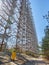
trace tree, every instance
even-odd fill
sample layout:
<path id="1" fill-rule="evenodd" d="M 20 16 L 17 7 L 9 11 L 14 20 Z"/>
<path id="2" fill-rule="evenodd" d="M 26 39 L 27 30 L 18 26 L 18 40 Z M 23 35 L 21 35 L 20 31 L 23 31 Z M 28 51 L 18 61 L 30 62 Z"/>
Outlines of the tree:
<path id="1" fill-rule="evenodd" d="M 43 37 L 42 41 L 42 49 L 43 53 L 45 56 L 45 57 L 49 59 L 49 13 L 48 11 L 48 15 L 47 15 L 43 17 L 47 20 L 48 24 L 45 29 L 44 31 L 45 33 L 44 39 Z"/>
<path id="2" fill-rule="evenodd" d="M 12 32 L 12 25 L 15 23 L 17 23 L 17 19 L 15 19 L 16 10 L 14 9 L 18 8 L 16 4 L 17 0 L 1 0 L 2 4 L 2 8 L 0 10 L 0 28 L 1 26 L 0 31 L 0 37 L 2 40 L 1 44 L 2 43 L 1 47 L 2 49 L 2 45 L 6 42 L 4 41 L 8 42 L 7 41 L 10 37 L 14 35 Z M 14 33 L 16 33 L 15 31 Z M 17 15 L 16 14 L 16 16 L 17 16 Z"/>

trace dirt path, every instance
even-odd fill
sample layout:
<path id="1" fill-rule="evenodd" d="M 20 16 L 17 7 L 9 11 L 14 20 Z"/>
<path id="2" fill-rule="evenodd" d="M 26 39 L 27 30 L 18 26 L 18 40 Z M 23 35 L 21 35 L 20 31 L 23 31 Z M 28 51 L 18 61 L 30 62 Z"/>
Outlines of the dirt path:
<path id="1" fill-rule="evenodd" d="M 0 65 L 49 65 L 49 63 L 46 63 L 45 61 L 33 58 L 29 56 L 23 54 L 19 55 L 18 56 L 16 60 L 15 61 L 11 61 L 9 56 L 5 54 L 1 54 L 0 52 Z"/>

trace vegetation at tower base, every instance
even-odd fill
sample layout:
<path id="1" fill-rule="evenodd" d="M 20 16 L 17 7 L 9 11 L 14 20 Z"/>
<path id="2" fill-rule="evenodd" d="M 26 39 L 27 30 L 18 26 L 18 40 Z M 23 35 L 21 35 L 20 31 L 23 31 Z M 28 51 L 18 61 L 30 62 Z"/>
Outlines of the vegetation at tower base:
<path id="1" fill-rule="evenodd" d="M 25 54 L 36 58 L 40 56 L 38 54 L 31 51 L 27 51 L 24 53 L 27 53 Z"/>
<path id="2" fill-rule="evenodd" d="M 47 24 L 45 31 L 44 29 L 45 34 L 44 38 L 42 40 L 42 51 L 44 55 L 48 60 L 49 58 L 49 23 L 48 21 L 48 26 Z M 48 19 L 49 19 L 49 18 L 48 17 Z"/>

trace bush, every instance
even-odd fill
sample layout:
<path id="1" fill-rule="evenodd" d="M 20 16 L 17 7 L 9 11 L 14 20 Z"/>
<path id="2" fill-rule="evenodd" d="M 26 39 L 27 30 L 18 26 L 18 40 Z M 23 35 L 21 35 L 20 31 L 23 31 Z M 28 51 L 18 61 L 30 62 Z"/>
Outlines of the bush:
<path id="1" fill-rule="evenodd" d="M 38 57 L 38 55 L 30 51 L 26 51 L 26 54 L 31 56 L 34 57 Z"/>
<path id="2" fill-rule="evenodd" d="M 49 59 L 49 50 L 48 50 L 44 52 L 44 57 L 47 59 Z"/>

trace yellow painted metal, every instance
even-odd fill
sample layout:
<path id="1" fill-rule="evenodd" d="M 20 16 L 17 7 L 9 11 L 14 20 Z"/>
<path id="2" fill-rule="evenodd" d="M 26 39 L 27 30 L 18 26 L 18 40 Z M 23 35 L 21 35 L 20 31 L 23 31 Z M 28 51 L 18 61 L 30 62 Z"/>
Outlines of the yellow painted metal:
<path id="1" fill-rule="evenodd" d="M 11 60 L 15 60 L 16 58 L 16 52 L 14 50 L 11 55 Z"/>

